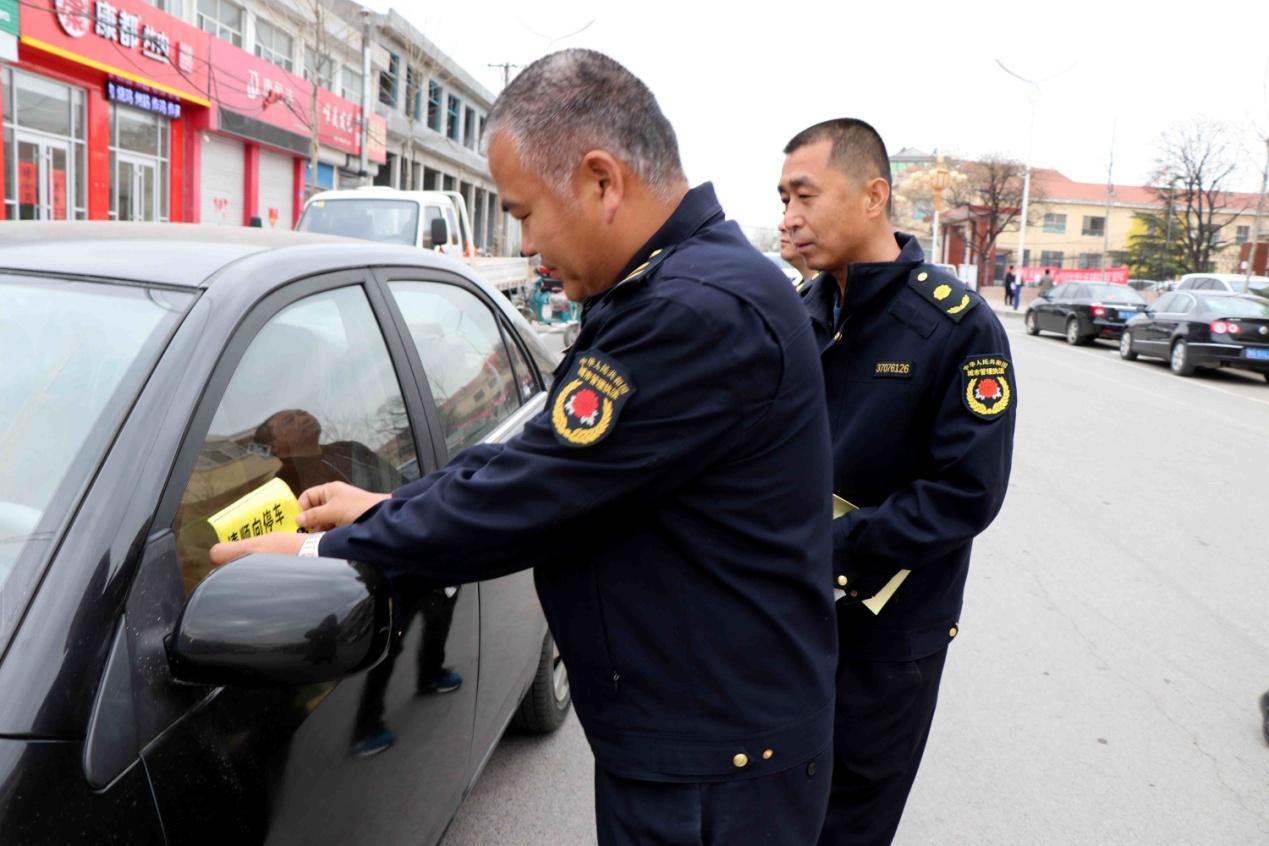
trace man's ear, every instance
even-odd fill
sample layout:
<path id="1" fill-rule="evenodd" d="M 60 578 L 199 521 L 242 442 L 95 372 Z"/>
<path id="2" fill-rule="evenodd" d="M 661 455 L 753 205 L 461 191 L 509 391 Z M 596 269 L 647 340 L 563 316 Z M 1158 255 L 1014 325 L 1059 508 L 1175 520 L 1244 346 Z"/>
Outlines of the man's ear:
<path id="1" fill-rule="evenodd" d="M 888 181 L 883 178 L 876 177 L 869 180 L 865 185 L 866 211 L 869 217 L 879 215 L 886 216 L 891 190 Z"/>
<path id="2" fill-rule="evenodd" d="M 612 223 L 627 191 L 626 174 L 619 162 L 608 152 L 601 150 L 592 150 L 583 157 L 578 176 L 582 184 L 582 197 L 599 203 L 603 207 L 606 223 Z"/>

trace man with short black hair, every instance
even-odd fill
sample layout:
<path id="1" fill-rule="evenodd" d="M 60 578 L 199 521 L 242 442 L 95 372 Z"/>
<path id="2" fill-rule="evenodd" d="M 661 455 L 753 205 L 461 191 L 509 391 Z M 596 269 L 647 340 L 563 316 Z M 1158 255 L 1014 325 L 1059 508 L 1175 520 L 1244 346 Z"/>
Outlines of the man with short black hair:
<path id="1" fill-rule="evenodd" d="M 789 237 L 810 266 L 821 273 L 802 293 L 820 347 L 833 443 L 833 485 L 845 513 L 833 526 L 833 581 L 838 593 L 839 652 L 833 788 L 820 844 L 888 844 L 894 836 L 928 736 L 948 645 L 958 634 L 961 602 L 973 538 L 991 522 L 1002 503 L 1009 475 L 1017 393 L 1006 334 L 991 311 L 955 277 L 927 263 L 915 238 L 890 226 L 890 170 L 883 140 L 872 126 L 857 119 L 838 119 L 811 126 L 790 140 L 779 185 Z"/>
<path id="2" fill-rule="evenodd" d="M 301 525 L 320 532 L 305 552 L 368 562 L 390 579 L 406 575 L 445 584 L 478 581 L 533 567 L 539 597 L 567 669 L 574 702 L 596 758 L 596 812 L 600 844 L 813 843 L 822 822 L 831 772 L 835 644 L 830 578 L 829 435 L 813 336 L 797 296 L 781 272 L 724 215 L 709 184 L 688 190 L 672 129 L 647 87 L 616 61 L 592 51 L 566 50 L 533 62 L 505 89 L 488 116 L 490 169 L 505 207 L 521 223 L 525 253 L 539 253 L 572 300 L 584 303 L 580 334 L 560 365 L 543 411 L 507 442 L 468 448 L 443 469 L 386 496 L 335 483 L 303 492 Z M 212 550 L 217 564 L 249 551 L 299 552 L 296 537 L 267 536 Z"/>

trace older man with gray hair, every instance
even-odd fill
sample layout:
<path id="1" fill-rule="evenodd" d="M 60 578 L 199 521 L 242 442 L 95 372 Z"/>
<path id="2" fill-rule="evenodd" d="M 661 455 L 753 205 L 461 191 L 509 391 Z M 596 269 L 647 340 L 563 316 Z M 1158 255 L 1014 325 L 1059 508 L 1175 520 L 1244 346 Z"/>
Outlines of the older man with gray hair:
<path id="1" fill-rule="evenodd" d="M 580 334 L 560 365 L 544 412 L 511 441 L 468 448 L 439 472 L 385 495 L 333 483 L 303 492 L 301 524 L 316 531 L 301 553 L 362 560 L 392 580 L 407 575 L 446 584 L 483 580 L 533 566 L 539 596 L 569 673 L 576 709 L 594 753 L 597 824 L 601 844 L 811 844 L 821 829 L 830 780 L 836 638 L 830 576 L 830 451 L 823 386 L 810 329 L 791 285 L 725 218 L 709 184 L 688 190 L 673 130 L 645 84 L 599 52 L 567 50 L 534 62 L 508 87 L 490 113 L 490 167 L 505 208 L 521 222 L 525 253 L 539 253 L 573 300 L 585 303 Z M 301 552 L 294 536 L 268 536 L 212 550 L 218 564 L 247 552 Z"/>

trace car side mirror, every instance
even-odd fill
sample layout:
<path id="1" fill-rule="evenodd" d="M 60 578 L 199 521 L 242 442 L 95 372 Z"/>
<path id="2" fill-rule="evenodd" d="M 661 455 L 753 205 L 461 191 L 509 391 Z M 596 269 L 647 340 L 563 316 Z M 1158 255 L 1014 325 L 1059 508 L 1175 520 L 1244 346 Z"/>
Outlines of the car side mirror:
<path id="1" fill-rule="evenodd" d="M 432 243 L 434 247 L 439 247 L 448 243 L 449 239 L 448 227 L 446 221 L 440 218 L 433 218 L 430 223 L 430 234 Z"/>
<path id="2" fill-rule="evenodd" d="M 167 643 L 169 663 L 176 680 L 200 684 L 241 686 L 294 685 L 334 681 L 372 666 L 386 653 L 391 626 L 387 586 L 371 567 L 342 560 L 272 555 L 251 555 L 227 564 L 204 579 L 189 598 Z"/>

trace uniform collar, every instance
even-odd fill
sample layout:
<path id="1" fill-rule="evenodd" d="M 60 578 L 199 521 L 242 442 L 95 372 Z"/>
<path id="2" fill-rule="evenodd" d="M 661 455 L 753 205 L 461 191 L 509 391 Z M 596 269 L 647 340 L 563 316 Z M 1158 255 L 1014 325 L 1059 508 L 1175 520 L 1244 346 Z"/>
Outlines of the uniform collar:
<path id="1" fill-rule="evenodd" d="M 861 310 L 904 283 L 913 269 L 924 262 L 924 254 L 916 238 L 908 234 L 896 232 L 895 237 L 901 253 L 894 261 L 853 263 L 849 265 L 846 301 L 840 313 L 847 314 Z M 804 302 L 811 317 L 826 327 L 833 327 L 832 316 L 839 286 L 835 276 L 823 271 L 810 284 L 804 293 Z"/>
<path id="2" fill-rule="evenodd" d="M 707 182 L 688 191 L 670 217 L 634 255 L 618 276 L 618 280 L 624 280 L 638 267 L 648 261 L 653 252 L 674 246 L 686 240 L 704 227 L 723 220 L 724 214 L 711 183 Z"/>

